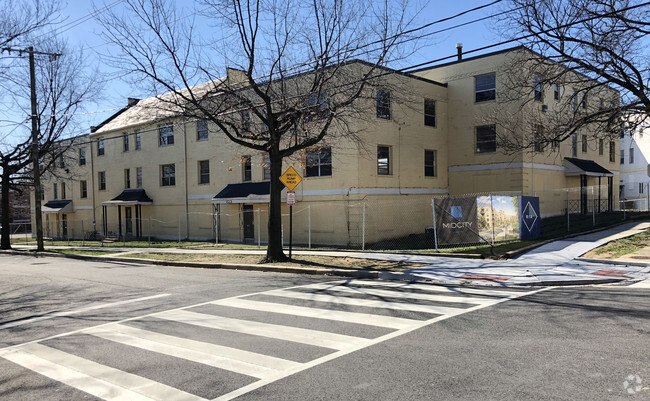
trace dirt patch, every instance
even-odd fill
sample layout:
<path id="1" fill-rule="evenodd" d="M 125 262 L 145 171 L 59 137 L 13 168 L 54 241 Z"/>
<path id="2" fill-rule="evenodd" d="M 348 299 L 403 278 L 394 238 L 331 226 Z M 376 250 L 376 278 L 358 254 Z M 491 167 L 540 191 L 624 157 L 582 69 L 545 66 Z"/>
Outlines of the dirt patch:
<path id="1" fill-rule="evenodd" d="M 294 255 L 291 262 L 275 263 L 272 265 L 299 268 L 332 268 L 358 270 L 372 270 L 397 271 L 427 266 L 424 264 L 394 261 L 390 261 L 363 259 L 346 257 L 337 257 L 310 255 Z M 259 264 L 263 256 L 257 255 L 233 255 L 211 254 L 183 254 L 161 253 L 130 253 L 122 257 L 128 258 L 147 259 L 161 261 L 184 262 L 214 264 Z"/>

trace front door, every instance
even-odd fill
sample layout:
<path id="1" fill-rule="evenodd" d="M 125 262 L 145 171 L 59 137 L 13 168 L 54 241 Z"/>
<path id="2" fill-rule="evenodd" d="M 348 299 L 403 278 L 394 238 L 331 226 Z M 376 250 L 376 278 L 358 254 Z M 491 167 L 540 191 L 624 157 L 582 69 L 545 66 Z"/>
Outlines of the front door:
<path id="1" fill-rule="evenodd" d="M 125 218 L 126 234 L 128 235 L 132 235 L 132 208 L 130 207 L 125 207 Z"/>
<path id="2" fill-rule="evenodd" d="M 254 240 L 255 237 L 254 232 L 254 220 L 253 205 L 243 205 L 243 211 L 244 241 L 249 240 Z"/>
<path id="3" fill-rule="evenodd" d="M 62 214 L 61 216 L 62 230 L 62 235 L 63 237 L 67 237 L 68 233 L 67 220 L 67 216 L 66 214 Z"/>

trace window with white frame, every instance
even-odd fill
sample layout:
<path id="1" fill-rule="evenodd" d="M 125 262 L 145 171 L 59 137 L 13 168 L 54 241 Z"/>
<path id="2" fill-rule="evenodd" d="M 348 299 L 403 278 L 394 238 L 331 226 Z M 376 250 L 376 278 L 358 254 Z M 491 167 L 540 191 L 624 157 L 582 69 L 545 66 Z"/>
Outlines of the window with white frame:
<path id="1" fill-rule="evenodd" d="M 377 148 L 377 175 L 391 175 L 391 161 L 390 163 L 391 155 L 391 147 L 387 146 L 379 145 Z"/>
<path id="2" fill-rule="evenodd" d="M 582 153 L 586 153 L 588 150 L 588 142 L 587 135 L 582 135 L 581 139 L 582 141 Z"/>
<path id="3" fill-rule="evenodd" d="M 161 186 L 175 186 L 175 164 L 167 164 L 161 166 Z"/>
<path id="4" fill-rule="evenodd" d="M 609 144 L 609 162 L 615 162 L 615 143 L 614 141 L 610 141 Z"/>
<path id="5" fill-rule="evenodd" d="M 57 183 L 53 183 L 53 199 L 57 200 L 58 198 L 58 185 Z"/>
<path id="6" fill-rule="evenodd" d="M 126 189 L 130 189 L 131 187 L 130 173 L 130 169 L 125 169 L 124 172 L 124 188 Z"/>
<path id="7" fill-rule="evenodd" d="M 437 155 L 435 150 L 424 150 L 424 173 L 425 177 L 436 177 L 437 173 Z"/>
<path id="8" fill-rule="evenodd" d="M 436 102 L 431 99 L 424 99 L 424 125 L 427 126 L 436 127 Z"/>
<path id="9" fill-rule="evenodd" d="M 476 153 L 487 153 L 496 152 L 497 145 L 496 144 L 496 127 L 493 125 L 487 125 L 485 126 L 479 126 L 475 128 L 476 133 L 476 137 L 475 146 Z"/>
<path id="10" fill-rule="evenodd" d="M 632 148 L 629 148 L 629 164 L 633 164 L 634 162 L 634 148 L 630 147 Z"/>
<path id="11" fill-rule="evenodd" d="M 82 148 L 79 149 L 79 165 L 81 166 L 86 165 L 86 149 L 82 147 Z"/>
<path id="12" fill-rule="evenodd" d="M 66 199 L 66 187 L 65 183 L 62 182 L 61 185 L 61 199 Z"/>
<path id="13" fill-rule="evenodd" d="M 534 78 L 534 100 L 536 101 L 540 101 L 540 103 L 543 99 L 543 96 L 541 78 L 539 75 L 535 75 Z"/>
<path id="14" fill-rule="evenodd" d="M 209 184 L 210 182 L 210 171 L 209 160 L 203 160 L 198 162 L 199 164 L 199 184 Z"/>
<path id="15" fill-rule="evenodd" d="M 99 173 L 98 171 L 98 190 L 103 191 L 101 190 L 106 190 L 106 174 L 104 171 L 100 171 Z"/>
<path id="16" fill-rule="evenodd" d="M 197 123 L 197 141 L 207 140 L 209 137 L 208 123 L 207 120 L 199 120 Z"/>
<path id="17" fill-rule="evenodd" d="M 496 99 L 496 73 L 490 73 L 485 75 L 475 76 L 475 101 L 476 103 L 494 100 Z"/>
<path id="18" fill-rule="evenodd" d="M 332 164 L 331 147 L 317 148 L 319 149 L 309 150 L 306 153 L 306 176 L 310 177 L 332 176 Z"/>
<path id="19" fill-rule="evenodd" d="M 123 151 L 125 152 L 129 152 L 129 135 L 128 133 L 124 133 L 123 136 Z"/>
<path id="20" fill-rule="evenodd" d="M 97 155 L 99 156 L 103 156 L 105 153 L 104 143 L 104 139 L 103 138 L 99 138 L 97 144 Z"/>
<path id="21" fill-rule="evenodd" d="M 643 194 L 644 192 L 644 188 L 645 184 L 641 182 L 639 184 L 639 194 Z"/>
<path id="22" fill-rule="evenodd" d="M 139 131 L 138 130 L 135 134 L 135 148 L 136 150 L 140 150 L 141 148 L 141 132 Z"/>
<path id="23" fill-rule="evenodd" d="M 136 170 L 136 188 L 143 188 L 143 178 L 142 167 L 137 167 Z"/>
<path id="24" fill-rule="evenodd" d="M 391 118 L 391 111 L 390 92 L 382 89 L 378 89 L 376 93 L 376 112 L 377 118 L 385 119 L 390 120 Z"/>
<path id="25" fill-rule="evenodd" d="M 270 165 L 270 158 L 267 153 L 267 155 L 264 155 L 262 163 L 263 163 L 262 168 L 263 166 L 263 180 L 267 181 L 270 180 L 271 176 Z"/>
<path id="26" fill-rule="evenodd" d="M 83 180 L 81 181 L 80 182 L 80 198 L 87 198 L 87 181 Z"/>
<path id="27" fill-rule="evenodd" d="M 571 153 L 572 157 L 577 157 L 577 133 L 576 135 L 575 133 L 571 135 Z"/>
<path id="28" fill-rule="evenodd" d="M 601 137 L 601 139 L 599 139 L 599 154 L 601 157 L 604 153 L 604 141 Z"/>
<path id="29" fill-rule="evenodd" d="M 172 124 L 163 124 L 158 127 L 159 137 L 159 146 L 168 146 L 174 144 L 174 132 Z"/>
<path id="30" fill-rule="evenodd" d="M 625 154 L 624 149 L 621 149 L 620 152 L 620 164 L 624 164 L 625 160 Z"/>
<path id="31" fill-rule="evenodd" d="M 244 155 L 246 156 L 242 156 L 241 160 L 242 166 L 242 181 L 245 182 L 250 182 L 252 179 L 252 167 L 251 156 L 249 155 Z"/>

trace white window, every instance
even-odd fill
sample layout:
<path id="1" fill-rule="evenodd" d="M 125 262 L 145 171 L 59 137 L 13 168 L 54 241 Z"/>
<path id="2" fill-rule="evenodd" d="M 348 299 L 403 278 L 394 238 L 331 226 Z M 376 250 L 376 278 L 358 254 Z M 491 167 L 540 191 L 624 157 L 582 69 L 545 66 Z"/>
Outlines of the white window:
<path id="1" fill-rule="evenodd" d="M 142 171 L 142 167 L 137 167 L 136 170 L 136 188 L 142 188 L 143 186 L 143 180 Z"/>
<path id="2" fill-rule="evenodd" d="M 306 160 L 306 177 L 332 176 L 332 167 L 331 146 L 314 150 L 307 151 Z"/>
<path id="3" fill-rule="evenodd" d="M 140 150 L 141 148 L 141 135 L 140 131 L 137 131 L 135 135 L 135 148 L 136 150 Z"/>
<path id="4" fill-rule="evenodd" d="M 543 94 L 542 89 L 541 78 L 539 75 L 535 75 L 534 78 L 534 100 L 536 101 L 540 101 L 540 103 L 543 99 Z"/>
<path id="5" fill-rule="evenodd" d="M 425 177 L 436 177 L 437 172 L 436 165 L 436 159 L 437 159 L 435 150 L 425 150 L 424 159 L 424 169 Z"/>
<path id="6" fill-rule="evenodd" d="M 391 175 L 391 164 L 390 160 L 391 156 L 391 150 L 390 146 L 383 146 L 379 145 L 381 146 L 377 146 L 377 175 Z"/>
<path id="7" fill-rule="evenodd" d="M 377 118 L 385 119 L 389 120 L 391 119 L 390 100 L 390 93 L 389 91 L 378 89 L 376 95 L 376 110 Z"/>
<path id="8" fill-rule="evenodd" d="M 496 99 L 496 73 L 491 73 L 475 77 L 475 101 L 476 103 L 488 101 Z"/>
<path id="9" fill-rule="evenodd" d="M 197 122 L 197 141 L 207 140 L 209 136 L 209 133 L 207 120 L 201 120 Z"/>
<path id="10" fill-rule="evenodd" d="M 424 125 L 434 127 L 436 126 L 436 102 L 431 99 L 424 99 Z"/>
<path id="11" fill-rule="evenodd" d="M 175 164 L 169 164 L 165 165 L 161 165 L 161 186 L 175 186 Z"/>
<path id="12" fill-rule="evenodd" d="M 210 170 L 209 161 L 207 160 L 201 160 L 203 161 L 199 161 L 199 184 L 209 184 L 210 182 Z"/>
<path id="13" fill-rule="evenodd" d="M 129 152 L 129 135 L 128 133 L 124 133 L 123 136 L 123 151 L 125 152 Z"/>
<path id="14" fill-rule="evenodd" d="M 494 125 L 490 125 L 486 126 L 482 126 L 476 127 L 476 153 L 485 153 L 496 152 L 496 130 Z"/>
<path id="15" fill-rule="evenodd" d="M 103 156 L 105 153 L 104 143 L 104 139 L 103 138 L 99 138 L 97 144 L 97 152 L 98 156 Z"/>
<path id="16" fill-rule="evenodd" d="M 124 172 L 124 188 L 127 189 L 131 188 L 130 173 L 130 169 L 125 169 Z"/>
<path id="17" fill-rule="evenodd" d="M 79 151 L 79 165 L 81 166 L 86 165 L 86 149 L 84 148 L 80 148 Z"/>
<path id="18" fill-rule="evenodd" d="M 629 164 L 633 164 L 634 162 L 634 148 L 630 148 L 629 151 Z"/>
<path id="19" fill-rule="evenodd" d="M 158 126 L 159 136 L 159 146 L 168 146 L 174 144 L 174 133 L 172 124 L 166 124 Z"/>
<path id="20" fill-rule="evenodd" d="M 98 171 L 98 189 L 101 190 L 106 190 L 106 174 L 104 171 L 100 171 L 99 173 Z"/>
<path id="21" fill-rule="evenodd" d="M 245 182 L 250 182 L 252 179 L 252 169 L 251 156 L 247 155 L 242 157 L 241 161 L 242 165 L 242 181 Z"/>

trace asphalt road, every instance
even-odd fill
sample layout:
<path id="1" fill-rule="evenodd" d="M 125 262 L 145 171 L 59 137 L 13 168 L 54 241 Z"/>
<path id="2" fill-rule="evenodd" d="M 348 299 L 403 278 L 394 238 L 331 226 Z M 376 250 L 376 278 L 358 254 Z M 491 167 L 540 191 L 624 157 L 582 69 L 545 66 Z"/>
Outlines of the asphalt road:
<path id="1" fill-rule="evenodd" d="M 193 269 L 0 255 L 0 400 L 140 399 L 166 399 L 332 400 L 650 400 L 650 300 L 648 290 L 619 287 L 579 287 L 515 291 L 461 289 L 326 277 L 225 270 Z"/>

